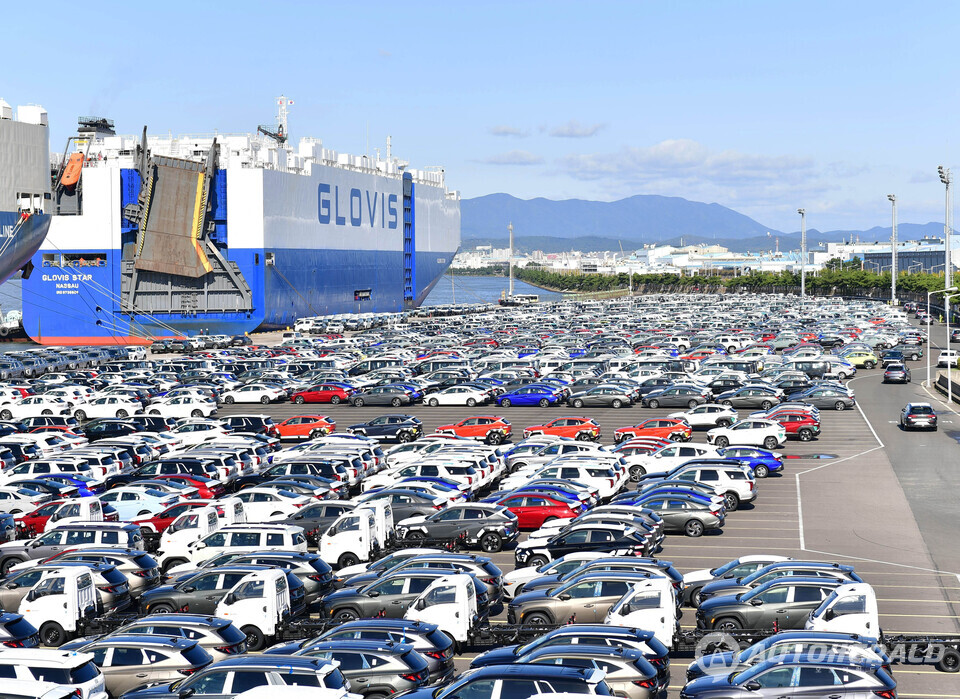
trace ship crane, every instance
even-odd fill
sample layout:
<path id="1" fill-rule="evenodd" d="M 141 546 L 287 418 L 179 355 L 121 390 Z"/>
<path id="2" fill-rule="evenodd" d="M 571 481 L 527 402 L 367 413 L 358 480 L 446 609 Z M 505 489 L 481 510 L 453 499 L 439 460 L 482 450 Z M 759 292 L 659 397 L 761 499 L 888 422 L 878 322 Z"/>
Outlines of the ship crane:
<path id="1" fill-rule="evenodd" d="M 287 118 L 288 111 L 287 107 L 293 105 L 293 100 L 287 100 L 283 94 L 277 98 L 278 104 L 277 126 L 275 128 L 267 125 L 260 125 L 256 128 L 258 132 L 276 141 L 279 145 L 283 145 L 288 139 Z"/>

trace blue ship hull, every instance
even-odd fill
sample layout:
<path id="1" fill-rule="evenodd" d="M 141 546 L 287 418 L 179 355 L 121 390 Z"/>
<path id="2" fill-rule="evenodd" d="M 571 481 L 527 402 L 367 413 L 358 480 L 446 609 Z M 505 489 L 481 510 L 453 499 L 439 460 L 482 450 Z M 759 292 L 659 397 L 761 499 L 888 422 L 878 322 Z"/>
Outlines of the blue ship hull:
<path id="1" fill-rule="evenodd" d="M 0 285 L 7 280 L 29 263 L 45 239 L 50 225 L 50 215 L 36 214 L 23 217 L 17 212 L 0 212 L 0 230 L 3 234 L 0 238 Z"/>

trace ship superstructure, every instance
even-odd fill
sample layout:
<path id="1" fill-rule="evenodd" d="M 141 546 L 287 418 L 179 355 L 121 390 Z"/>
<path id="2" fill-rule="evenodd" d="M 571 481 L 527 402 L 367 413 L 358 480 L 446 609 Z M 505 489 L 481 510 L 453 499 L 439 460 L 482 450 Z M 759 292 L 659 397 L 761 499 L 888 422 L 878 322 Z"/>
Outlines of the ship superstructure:
<path id="1" fill-rule="evenodd" d="M 447 190 L 443 169 L 416 170 L 392 155 L 389 138 L 384 157 L 349 155 L 326 149 L 319 139 L 288 140 L 285 98 L 281 98 L 278 124 L 250 134 L 164 135 L 117 136 L 109 120 L 86 116 L 57 164 L 58 180 L 74 182 L 54 192 L 58 213 L 34 262 L 39 271 L 24 286 L 40 303 L 24 303 L 24 328 L 33 339 L 46 344 L 126 344 L 201 332 L 239 334 L 261 327 L 289 326 L 299 317 L 350 312 L 388 312 L 417 307 L 452 261 L 460 242 L 459 193 Z"/>

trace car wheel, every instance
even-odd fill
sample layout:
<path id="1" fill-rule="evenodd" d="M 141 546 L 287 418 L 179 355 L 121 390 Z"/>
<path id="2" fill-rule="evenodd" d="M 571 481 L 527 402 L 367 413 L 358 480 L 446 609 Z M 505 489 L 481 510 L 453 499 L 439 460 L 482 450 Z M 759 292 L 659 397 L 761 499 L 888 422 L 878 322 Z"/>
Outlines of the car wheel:
<path id="1" fill-rule="evenodd" d="M 509 398 L 504 398 L 500 403 L 500 407 L 503 408 L 509 408 L 514 403 L 511 403 Z"/>
<path id="2" fill-rule="evenodd" d="M 760 406 L 762 410 L 770 410 L 771 406 L 773 405 L 771 401 L 766 401 L 766 400 L 762 402 Z"/>
<path id="3" fill-rule="evenodd" d="M 534 568 L 538 568 L 549 562 L 545 556 L 539 555 L 535 555 L 530 558 L 529 562 L 530 566 Z"/>
<path id="4" fill-rule="evenodd" d="M 935 666 L 938 671 L 949 673 L 955 673 L 960 671 L 960 650 L 949 648 L 944 650 L 939 661 Z"/>
<path id="5" fill-rule="evenodd" d="M 359 559 L 356 554 L 348 552 L 341 555 L 338 560 L 338 568 L 343 568 L 355 565 L 359 563 Z"/>
<path id="6" fill-rule="evenodd" d="M 12 414 L 10 410 L 5 409 L 1 411 L 0 412 L 0 418 L 4 419 L 5 420 L 9 420 L 12 418 Z"/>
<path id="7" fill-rule="evenodd" d="M 740 500 L 737 494 L 732 492 L 729 492 L 724 495 L 724 503 L 727 510 L 732 512 L 737 510 L 739 506 Z"/>
<path id="8" fill-rule="evenodd" d="M 764 478 L 768 477 L 769 473 L 769 468 L 765 465 L 760 464 L 754 469 L 754 473 L 755 477 L 760 478 Z"/>
<path id="9" fill-rule="evenodd" d="M 648 401 L 648 407 L 655 409 L 659 408 L 660 402 L 656 399 L 652 399 Z"/>
<path id="10" fill-rule="evenodd" d="M 494 431 L 489 433 L 488 434 L 485 441 L 489 445 L 500 445 L 503 441 L 503 437 L 502 433 Z"/>
<path id="11" fill-rule="evenodd" d="M 6 576 L 13 567 L 22 562 L 18 559 L 14 558 L 8 558 L 0 562 L 0 574 Z"/>
<path id="12" fill-rule="evenodd" d="M 540 408 L 546 408 L 550 406 L 550 402 L 548 399 L 543 398 L 542 400 L 541 398 L 538 404 Z"/>
<path id="13" fill-rule="evenodd" d="M 811 430 L 807 429 L 802 429 L 798 431 L 798 438 L 802 441 L 811 441 L 813 438 L 813 434 Z"/>
<path id="14" fill-rule="evenodd" d="M 359 398 L 354 398 L 352 402 L 355 407 L 362 407 L 364 404 L 364 400 L 365 399 L 357 397 Z"/>
<path id="15" fill-rule="evenodd" d="M 175 611 L 173 606 L 167 603 L 158 603 L 150 606 L 150 614 L 167 614 L 172 613 Z"/>
<path id="16" fill-rule="evenodd" d="M 552 623 L 550 619 L 546 614 L 538 612 L 533 612 L 524 617 L 521 623 L 524 625 L 533 626 L 544 626 L 549 625 Z"/>
<path id="17" fill-rule="evenodd" d="M 200 409 L 196 409 L 191 412 L 191 416 L 195 418 L 199 418 L 203 417 L 203 413 Z"/>
<path id="18" fill-rule="evenodd" d="M 116 416 L 119 419 L 125 418 L 128 416 L 128 412 L 125 410 L 121 409 L 117 411 Z"/>
<path id="19" fill-rule="evenodd" d="M 526 466 L 526 463 L 521 461 L 522 462 L 517 462 L 511 465 L 510 468 L 510 472 L 512 473 L 517 471 L 521 469 Z"/>
<path id="20" fill-rule="evenodd" d="M 694 608 L 698 607 L 700 603 L 700 594 L 702 590 L 702 586 L 698 586 L 690 589 L 688 597 L 689 605 Z"/>
<path id="21" fill-rule="evenodd" d="M 150 415 L 154 415 L 158 416 L 161 414 L 159 410 L 151 410 L 150 413 Z"/>
<path id="22" fill-rule="evenodd" d="M 398 433 L 397 438 L 399 442 L 404 443 L 413 441 L 413 434 L 410 432 L 405 430 Z"/>
<path id="23" fill-rule="evenodd" d="M 46 416 L 52 415 L 52 411 L 48 409 L 45 409 L 41 411 L 41 415 Z"/>
<path id="24" fill-rule="evenodd" d="M 542 524 L 545 524 L 554 521 L 558 519 L 556 516 L 549 516 L 543 520 Z"/>
<path id="25" fill-rule="evenodd" d="M 267 643 L 261 630 L 254 626 L 246 626 L 241 628 L 241 630 L 246 636 L 246 645 L 248 651 L 255 652 L 263 649 Z"/>
<path id="26" fill-rule="evenodd" d="M 476 400 L 473 398 L 468 398 L 466 401 L 466 405 L 469 407 L 475 407 L 476 405 Z"/>
<path id="27" fill-rule="evenodd" d="M 495 553 L 501 551 L 503 547 L 503 541 L 500 535 L 494 532 L 488 532 L 481 537 L 480 544 L 482 550 L 487 553 Z"/>
<path id="28" fill-rule="evenodd" d="M 644 467 L 639 465 L 635 465 L 630 467 L 629 473 L 631 482 L 639 482 L 642 476 L 646 474 L 646 471 Z"/>
<path id="29" fill-rule="evenodd" d="M 335 405 L 341 403 L 341 399 L 339 396 L 335 395 L 331 397 L 330 402 Z"/>
<path id="30" fill-rule="evenodd" d="M 874 362 L 870 361 L 868 361 L 864 363 L 864 368 L 868 370 L 872 369 L 876 366 Z"/>
<path id="31" fill-rule="evenodd" d="M 260 398 L 259 402 L 264 405 L 268 405 L 270 402 L 270 397 L 265 395 Z"/>
<path id="32" fill-rule="evenodd" d="M 842 401 L 837 401 L 834 406 L 836 411 L 842 411 L 846 409 L 846 404 Z"/>
<path id="33" fill-rule="evenodd" d="M 684 526 L 684 532 L 686 536 L 695 538 L 702 536 L 704 529 L 703 523 L 698 520 L 688 520 Z"/>
<path id="34" fill-rule="evenodd" d="M 65 631 L 61 625 L 54 621 L 50 621 L 43 624 L 40 629 L 39 634 L 41 643 L 45 646 L 50 647 L 59 647 L 67 640 Z"/>
<path id="35" fill-rule="evenodd" d="M 592 438 L 590 434 L 586 432 L 581 432 L 576 435 L 576 441 L 588 441 Z"/>
<path id="36" fill-rule="evenodd" d="M 406 540 L 416 542 L 420 542 L 426 539 L 426 535 L 423 531 L 415 530 L 413 531 L 408 531 L 404 538 Z"/>
<path id="37" fill-rule="evenodd" d="M 303 404 L 305 403 L 305 399 L 302 395 L 298 395 L 295 399 L 295 403 L 299 404 Z"/>
<path id="38" fill-rule="evenodd" d="M 432 407 L 436 407 L 439 405 L 439 401 L 435 398 L 431 398 L 428 402 L 428 405 Z"/>
<path id="39" fill-rule="evenodd" d="M 733 424 L 731 420 L 726 418 L 722 418 L 724 419 L 720 419 L 716 422 L 716 426 L 721 427 L 728 427 Z"/>
<path id="40" fill-rule="evenodd" d="M 235 400 L 233 396 L 226 396 L 224 399 L 224 403 L 227 404 L 232 404 L 236 401 Z"/>
<path id="41" fill-rule="evenodd" d="M 775 449 L 778 445 L 778 440 L 774 437 L 768 437 L 764 439 L 763 446 L 769 450 Z"/>
<path id="42" fill-rule="evenodd" d="M 717 620 L 713 627 L 715 630 L 726 631 L 737 631 L 742 629 L 740 622 L 733 618 L 725 617 Z"/>
<path id="43" fill-rule="evenodd" d="M 151 514 L 149 510 L 143 510 L 139 512 L 137 516 L 148 516 Z"/>
<path id="44" fill-rule="evenodd" d="M 729 444 L 729 439 L 724 436 L 718 436 L 714 441 L 714 445 L 720 448 L 726 448 Z"/>
<path id="45" fill-rule="evenodd" d="M 729 400 L 723 400 L 721 404 L 726 407 L 732 407 L 732 402 Z"/>
<path id="46" fill-rule="evenodd" d="M 614 399 L 611 403 L 611 407 L 615 409 L 618 409 L 622 407 L 623 403 L 621 399 Z"/>
<path id="47" fill-rule="evenodd" d="M 837 373 L 837 375 L 840 380 L 846 380 L 848 377 L 847 373 L 842 371 Z"/>
<path id="48" fill-rule="evenodd" d="M 578 409 L 583 407 L 584 403 L 581 399 L 575 399 L 573 403 L 573 407 L 578 408 Z"/>
<path id="49" fill-rule="evenodd" d="M 401 399 L 399 398 L 393 398 L 391 401 L 391 405 L 394 407 L 399 407 L 402 403 Z"/>

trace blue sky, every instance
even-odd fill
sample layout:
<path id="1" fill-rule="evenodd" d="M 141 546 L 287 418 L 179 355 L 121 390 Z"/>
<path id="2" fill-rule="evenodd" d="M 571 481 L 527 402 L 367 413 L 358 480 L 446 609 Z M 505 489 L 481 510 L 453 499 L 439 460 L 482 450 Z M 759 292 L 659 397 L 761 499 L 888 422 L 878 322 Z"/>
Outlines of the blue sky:
<path id="1" fill-rule="evenodd" d="M 53 151 L 73 132 L 78 114 L 113 117 L 122 133 L 138 133 L 145 123 L 155 133 L 242 132 L 273 120 L 274 98 L 282 92 L 296 101 L 290 118 L 291 137 L 317 136 L 331 149 L 359 153 L 380 146 L 392 134 L 395 154 L 417 166 L 444 165 L 450 185 L 469 197 L 501 191 L 521 197 L 616 199 L 635 194 L 662 194 L 726 205 L 782 231 L 798 229 L 797 207 L 806 207 L 808 226 L 822 230 L 890 225 L 889 193 L 897 193 L 901 223 L 943 220 L 943 188 L 936 175 L 937 164 L 957 165 L 958 56 L 950 49 L 960 17 L 960 3 L 845 2 L 409 2 L 171 2 L 96 3 L 80 13 L 75 3 L 43 2 L 44 22 L 30 3 L 6 4 L 0 95 L 13 104 L 39 102 L 49 111 Z"/>

